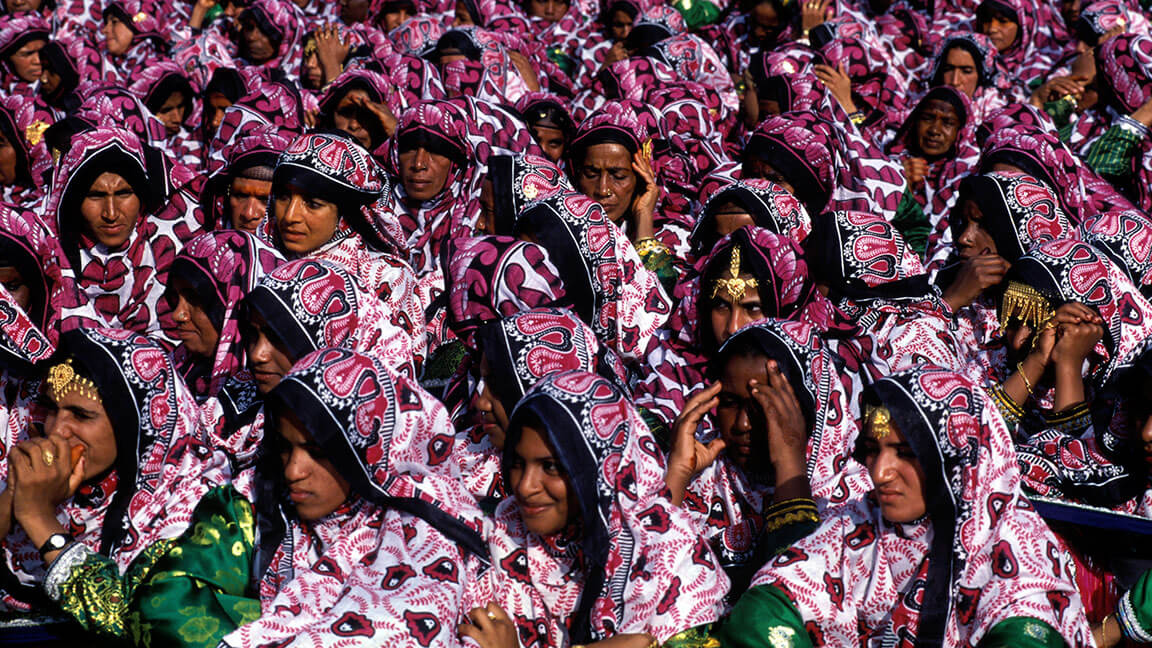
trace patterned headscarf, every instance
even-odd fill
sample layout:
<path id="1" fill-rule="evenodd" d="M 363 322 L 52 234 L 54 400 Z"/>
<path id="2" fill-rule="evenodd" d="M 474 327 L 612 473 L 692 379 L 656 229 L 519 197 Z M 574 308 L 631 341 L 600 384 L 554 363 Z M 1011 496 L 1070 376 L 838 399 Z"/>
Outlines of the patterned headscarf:
<path id="1" fill-rule="evenodd" d="M 215 229 L 230 229 L 232 224 L 227 215 L 225 204 L 232 180 L 244 171 L 257 166 L 262 166 L 274 169 L 281 153 L 288 148 L 292 140 L 282 131 L 272 126 L 263 125 L 255 127 L 246 134 L 238 134 L 220 149 L 220 160 L 210 157 L 206 164 L 207 177 L 201 192 L 201 206 L 205 210 L 207 222 Z"/>
<path id="2" fill-rule="evenodd" d="M 1147 19 L 1139 12 L 1132 10 L 1126 3 L 1119 0 L 1097 0 L 1081 9 L 1079 19 L 1071 26 L 1074 30 L 1076 38 L 1091 47 L 1099 46 L 1099 39 L 1112 29 L 1119 28 L 1122 32 L 1147 35 L 1149 27 Z"/>
<path id="3" fill-rule="evenodd" d="M 27 82 L 17 77 L 8 60 L 14 54 L 22 47 L 31 41 L 36 40 L 48 41 L 52 33 L 50 26 L 40 14 L 35 12 L 22 12 L 15 14 L 0 14 L 0 68 L 3 72 L 0 85 L 7 93 L 16 92 L 27 95 L 31 94 L 30 89 L 35 82 Z M 20 92 L 21 87 L 24 91 Z"/>
<path id="4" fill-rule="evenodd" d="M 454 97 L 463 95 L 494 103 L 513 104 L 529 90 L 529 86 L 509 56 L 510 48 L 506 46 L 499 34 L 474 26 L 460 26 L 447 30 L 437 43 L 438 54 L 450 48 L 464 53 L 467 58 L 440 64 L 441 72 L 447 96 Z"/>
<path id="5" fill-rule="evenodd" d="M 671 305 L 655 273 L 645 268 L 630 241 L 607 217 L 601 205 L 582 194 L 566 193 L 534 203 L 517 215 L 515 230 L 520 235 L 531 235 L 545 249 L 561 273 L 574 310 L 596 333 L 598 338 L 614 349 L 627 361 L 639 361 L 656 331 L 669 316 Z"/>
<path id="6" fill-rule="evenodd" d="M 59 297 L 54 293 L 60 282 L 58 252 L 36 214 L 0 203 L 0 265 L 15 267 L 29 293 L 29 307 L 21 310 L 9 297 L 0 301 L 0 336 L 4 341 L 0 346 L 0 356 L 11 359 L 12 363 L 36 363 L 46 359 L 54 351 L 59 332 L 57 326 L 59 314 L 53 302 Z"/>
<path id="7" fill-rule="evenodd" d="M 983 13 L 990 10 L 1002 12 L 1014 17 L 1018 26 L 1016 40 L 1007 50 L 999 52 L 1000 58 L 1012 76 L 1026 84 L 1048 73 L 1052 68 L 1063 47 L 1062 43 L 1057 40 L 1065 34 L 1056 34 L 1052 25 L 1048 24 L 1047 18 L 1057 18 L 1050 11 L 1051 7 L 1031 0 L 983 0 L 977 9 L 977 26 Z"/>
<path id="8" fill-rule="evenodd" d="M 183 243 L 196 234 L 181 214 L 154 211 L 168 197 L 167 184 L 169 176 L 155 158 L 155 152 L 145 148 L 135 136 L 124 130 L 98 128 L 72 137 L 72 147 L 56 167 L 46 212 L 52 219 L 67 266 L 63 272 L 61 312 L 65 330 L 83 325 L 118 326 L 141 332 L 158 330 L 160 313 L 165 312 L 162 295 L 169 266 Z M 80 203 L 94 179 L 106 171 L 117 172 L 130 184 L 141 201 L 141 213 L 124 248 L 115 251 L 87 239 L 80 227 Z"/>
<path id="9" fill-rule="evenodd" d="M 67 357 L 96 384 L 116 436 L 116 460 L 111 470 L 82 485 L 71 498 L 57 507 L 57 518 L 83 546 L 113 560 L 122 574 L 141 552 L 157 541 L 179 537 L 188 527 L 194 509 L 209 489 L 229 482 L 228 460 L 223 453 L 212 450 L 207 444 L 194 399 L 173 368 L 167 353 L 146 337 L 121 329 L 84 329 L 62 333 L 57 357 L 62 363 Z M 16 530 L 7 541 L 9 564 L 26 584 L 28 576 L 43 575 L 40 554 L 21 530 Z M 53 563 L 48 584 L 50 589 L 70 575 L 72 565 L 86 555 L 76 551 Z"/>
<path id="10" fill-rule="evenodd" d="M 0 198 L 8 202 L 30 208 L 43 200 L 54 163 L 44 140 L 44 131 L 56 120 L 34 98 L 17 94 L 0 97 L 0 132 L 16 152 L 16 178 L 13 185 L 0 187 Z"/>
<path id="11" fill-rule="evenodd" d="M 276 548 L 259 589 L 264 615 L 225 637 L 222 645 L 246 647 L 302 639 L 315 646 L 344 646 L 349 636 L 369 637 L 387 644 L 441 645 L 457 643 L 456 624 L 466 622 L 466 592 L 474 587 L 488 558 L 482 537 L 488 532 L 486 522 L 474 499 L 463 489 L 455 463 L 449 459 L 453 432 L 444 407 L 413 382 L 394 373 L 370 357 L 349 350 L 324 349 L 304 357 L 269 395 L 269 410 L 276 415 L 293 414 L 351 487 L 351 497 L 329 516 L 313 522 L 300 521 L 287 497 L 279 457 L 279 433 L 272 429 L 267 437 L 268 464 L 263 475 L 269 497 L 258 501 L 261 518 L 261 552 Z"/>
<path id="12" fill-rule="evenodd" d="M 487 178 L 492 182 L 494 203 L 495 231 L 489 234 L 508 235 L 512 234 L 515 217 L 531 202 L 548 198 L 557 194 L 575 191 L 568 178 L 551 160 L 531 154 L 497 155 L 490 158 Z"/>
<path id="13" fill-rule="evenodd" d="M 482 323 L 514 315 L 522 311 L 545 306 L 568 306 L 571 302 L 559 271 L 550 259 L 547 251 L 539 245 L 502 236 L 480 236 L 449 241 L 445 248 L 444 264 L 448 271 L 446 278 L 446 293 L 448 297 L 448 324 L 459 338 L 470 346 L 474 329 Z"/>
<path id="14" fill-rule="evenodd" d="M 521 401 L 511 415 L 504 462 L 505 480 L 524 426 L 535 425 L 554 450 L 581 507 L 582 524 L 553 536 L 540 537 L 525 529 L 515 498 L 505 499 L 496 510 L 496 531 L 491 542 L 493 561 L 506 583 L 497 594 L 499 603 L 515 621 L 522 638 L 558 645 L 599 640 L 621 633 L 648 633 L 662 643 L 678 633 L 719 619 L 728 582 L 703 541 L 695 532 L 685 511 L 671 505 L 664 479 L 665 465 L 661 451 L 632 404 L 612 383 L 594 374 L 574 371 L 555 374 L 538 383 Z M 547 588 L 546 599 L 539 588 Z"/>
<path id="15" fill-rule="evenodd" d="M 746 210 L 751 217 L 755 226 L 786 237 L 801 246 L 812 230 L 811 216 L 795 196 L 769 180 L 751 178 L 718 187 L 711 195 L 704 196 L 702 213 L 691 235 L 694 253 L 697 257 L 709 255 L 720 237 L 717 233 L 716 213 L 723 204 L 730 203 Z"/>
<path id="16" fill-rule="evenodd" d="M 218 333 L 218 343 L 213 356 L 207 363 L 188 354 L 183 344 L 174 352 L 173 361 L 198 399 L 216 395 L 223 387 L 245 364 L 245 350 L 241 339 L 238 307 L 242 299 L 254 288 L 264 275 L 284 261 L 278 252 L 249 233 L 232 230 L 202 234 L 191 240 L 173 261 L 170 272 L 188 282 Z"/>
<path id="17" fill-rule="evenodd" d="M 958 208 L 962 207 L 965 201 L 975 201 L 983 215 L 982 226 L 987 229 L 996 245 L 998 255 L 1011 262 L 1028 252 L 1035 243 L 1064 238 L 1079 238 L 1078 233 L 1069 221 L 1056 196 L 1049 186 L 1030 176 L 1014 172 L 993 172 L 988 174 L 968 176 L 961 182 Z M 963 229 L 964 222 L 955 222 L 953 227 Z M 955 230 L 954 239 L 959 237 Z"/>
<path id="18" fill-rule="evenodd" d="M 133 36 L 128 50 L 121 55 L 112 55 L 105 46 L 100 50 L 104 72 L 103 80 L 108 83 L 128 85 L 135 81 L 145 70 L 161 61 L 168 50 L 169 39 L 160 14 L 164 12 L 164 8 L 160 3 L 149 0 L 111 0 L 105 4 L 102 13 L 104 20 L 113 15 L 132 32 Z"/>
<path id="19" fill-rule="evenodd" d="M 1104 385 L 1118 367 L 1129 363 L 1145 349 L 1152 334 L 1152 307 L 1120 269 L 1104 255 L 1085 243 L 1076 240 L 1060 239 L 1032 247 L 1027 254 L 1014 262 L 1007 279 L 1021 282 L 1035 289 L 1046 298 L 1053 310 L 1066 302 L 1078 302 L 1095 310 L 1103 318 L 1105 329 L 1104 338 L 1096 347 L 1095 357 L 1091 358 L 1087 377 L 1096 388 Z"/>
<path id="20" fill-rule="evenodd" d="M 1104 212 L 1091 217 L 1082 224 L 1084 241 L 1111 259 L 1127 276 L 1132 283 L 1137 286 L 1145 297 L 1152 299 L 1152 220 L 1142 212 L 1133 209 Z"/>
<path id="21" fill-rule="evenodd" d="M 874 502 L 858 500 L 825 519 L 818 530 L 786 550 L 757 574 L 753 585 L 771 585 L 783 591 L 818 644 L 857 645 L 875 640 L 914 642 L 918 645 L 974 645 L 998 622 L 1015 617 L 1037 618 L 1054 627 L 1070 646 L 1088 644 L 1090 632 L 1075 584 L 1073 562 L 1022 494 L 1012 439 L 994 404 L 980 388 L 962 375 L 927 366 L 882 378 L 869 392 L 867 401 L 887 408 L 895 425 L 914 450 L 925 474 L 924 492 L 929 512 L 924 520 L 896 525 L 883 520 Z"/>
<path id="22" fill-rule="evenodd" d="M 1123 114 L 1131 114 L 1152 97 L 1152 37 L 1132 34 L 1122 34 L 1108 40 L 1099 49 L 1097 64 L 1101 103 L 1112 107 Z M 1129 194 L 1136 206 L 1145 211 L 1152 209 L 1152 191 L 1149 186 L 1152 175 L 1152 155 L 1148 155 L 1149 143 L 1143 142 L 1140 154 L 1133 162 L 1134 178 L 1130 186 L 1125 188 L 1132 190 Z"/>
<path id="23" fill-rule="evenodd" d="M 294 80 L 299 77 L 303 36 L 302 16 L 300 10 L 289 0 L 251 0 L 241 18 L 249 17 L 255 21 L 259 29 L 269 38 L 276 50 L 274 57 L 258 66 L 265 77 L 271 79 L 277 76 L 276 71 Z"/>
<path id="24" fill-rule="evenodd" d="M 437 43 L 444 30 L 443 23 L 432 16 L 424 15 L 419 15 L 408 20 L 388 33 L 388 37 L 397 51 L 410 56 L 423 57 L 434 51 Z"/>

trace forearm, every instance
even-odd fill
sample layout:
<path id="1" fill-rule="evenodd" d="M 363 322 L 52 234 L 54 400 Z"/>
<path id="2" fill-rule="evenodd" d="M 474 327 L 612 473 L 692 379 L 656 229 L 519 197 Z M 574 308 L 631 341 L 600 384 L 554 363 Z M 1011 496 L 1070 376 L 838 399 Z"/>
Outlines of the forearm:
<path id="1" fill-rule="evenodd" d="M 1056 411 L 1062 411 L 1074 406 L 1085 400 L 1084 384 L 1079 364 L 1074 366 L 1069 363 L 1061 363 L 1056 366 L 1056 385 L 1054 405 Z"/>
<path id="2" fill-rule="evenodd" d="M 74 543 L 62 551 L 51 565 L 46 575 L 44 586 L 46 594 L 55 601 L 86 630 L 101 635 L 120 637 L 126 636 L 125 618 L 128 608 L 129 594 L 115 563 L 79 543 Z"/>

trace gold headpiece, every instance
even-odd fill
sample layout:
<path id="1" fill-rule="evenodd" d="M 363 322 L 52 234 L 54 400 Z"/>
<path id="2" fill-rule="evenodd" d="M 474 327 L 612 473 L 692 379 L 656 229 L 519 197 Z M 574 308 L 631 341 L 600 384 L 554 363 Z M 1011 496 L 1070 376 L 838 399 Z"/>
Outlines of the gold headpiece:
<path id="1" fill-rule="evenodd" d="M 865 414 L 865 421 L 869 428 L 873 437 L 878 440 L 882 439 L 887 436 L 891 431 L 891 419 L 889 410 L 883 406 L 866 405 Z"/>
<path id="2" fill-rule="evenodd" d="M 714 280 L 711 298 L 717 297 L 723 289 L 731 298 L 733 303 L 738 303 L 743 299 L 747 288 L 757 289 L 759 285 L 757 279 L 740 279 L 740 272 L 741 260 L 739 244 L 735 244 L 732 249 L 729 266 L 730 278 L 721 278 Z"/>
<path id="3" fill-rule="evenodd" d="M 317 44 L 315 38 L 309 38 L 305 41 L 303 49 L 303 53 L 305 57 L 309 56 L 317 52 Z"/>
<path id="4" fill-rule="evenodd" d="M 1005 330 L 1009 322 L 1013 318 L 1017 319 L 1037 331 L 1055 315 L 1049 300 L 1030 285 L 1010 280 L 1003 296 L 1000 313 L 1001 333 Z"/>
<path id="5" fill-rule="evenodd" d="M 653 141 L 650 137 L 641 145 L 640 152 L 641 156 L 647 163 L 651 164 L 653 157 L 653 150 L 654 146 Z"/>
<path id="6" fill-rule="evenodd" d="M 139 12 L 132 17 L 133 23 L 139 23 L 145 20 L 149 17 L 147 13 L 143 12 Z"/>
<path id="7" fill-rule="evenodd" d="M 58 402 L 72 392 L 76 392 L 85 397 L 101 403 L 99 392 L 95 384 L 91 380 L 77 374 L 72 366 L 72 360 L 68 359 L 63 363 L 53 366 L 49 371 L 47 380 L 49 396 L 53 401 Z"/>
<path id="8" fill-rule="evenodd" d="M 44 132 L 49 128 L 50 124 L 42 120 L 36 120 L 25 128 L 25 137 L 30 146 L 36 146 L 42 141 Z"/>

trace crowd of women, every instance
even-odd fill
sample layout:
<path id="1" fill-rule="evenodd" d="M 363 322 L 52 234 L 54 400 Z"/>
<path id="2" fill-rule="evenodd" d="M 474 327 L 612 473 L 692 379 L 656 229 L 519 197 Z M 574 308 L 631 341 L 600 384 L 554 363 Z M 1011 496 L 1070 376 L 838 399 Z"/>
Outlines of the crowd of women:
<path id="1" fill-rule="evenodd" d="M 1137 0 L 174 0 L 0 0 L 0 618 L 64 617 L 52 632 L 98 645 L 190 646 L 753 647 L 825 646 L 1078 648 L 1152 642 L 1152 236 L 1152 30 Z"/>

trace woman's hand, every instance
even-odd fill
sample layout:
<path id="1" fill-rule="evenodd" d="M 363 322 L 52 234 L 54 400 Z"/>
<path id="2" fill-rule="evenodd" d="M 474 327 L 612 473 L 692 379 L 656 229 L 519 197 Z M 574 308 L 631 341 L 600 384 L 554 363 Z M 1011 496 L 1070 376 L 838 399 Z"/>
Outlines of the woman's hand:
<path id="1" fill-rule="evenodd" d="M 1059 324 L 1059 335 L 1051 353 L 1051 362 L 1058 367 L 1074 368 L 1079 373 L 1085 359 L 1091 354 L 1097 342 L 1102 339 L 1104 331 L 1103 320 L 1089 308 L 1081 304 L 1066 304 L 1065 306 L 1078 307 L 1084 311 L 1076 322 L 1065 322 Z"/>
<path id="2" fill-rule="evenodd" d="M 928 165 L 925 159 L 918 157 L 910 157 L 903 160 L 903 166 L 908 184 L 913 187 L 917 187 L 923 183 L 928 171 Z"/>
<path id="3" fill-rule="evenodd" d="M 802 29 L 805 35 L 812 29 L 826 22 L 830 0 L 807 0 L 802 4 L 801 21 Z"/>
<path id="4" fill-rule="evenodd" d="M 826 85 L 831 93 L 847 113 L 851 114 L 856 112 L 857 108 L 854 103 L 851 90 L 851 80 L 846 71 L 843 62 L 835 68 L 825 64 L 816 64 L 812 70 L 817 78 Z"/>
<path id="5" fill-rule="evenodd" d="M 342 39 L 337 25 L 331 23 L 317 29 L 315 35 L 317 50 L 317 55 L 324 75 L 323 84 L 329 83 L 343 71 L 343 64 L 350 50 L 350 41 L 348 37 Z"/>
<path id="6" fill-rule="evenodd" d="M 472 623 L 459 624 L 458 633 L 460 637 L 470 637 L 474 640 L 483 648 L 519 648 L 519 641 L 515 625 L 504 610 L 496 602 L 489 602 L 485 607 L 475 608 L 467 614 Z"/>
<path id="7" fill-rule="evenodd" d="M 392 137 L 396 130 L 398 123 L 398 119 L 387 105 L 372 101 L 367 97 L 363 95 L 354 95 L 352 101 L 357 105 L 372 113 L 380 122 L 384 129 L 387 136 Z"/>
<path id="8" fill-rule="evenodd" d="M 726 444 L 722 438 L 717 438 L 705 445 L 696 439 L 696 432 L 702 417 L 719 403 L 718 397 L 722 384 L 716 382 L 693 395 L 687 402 L 684 410 L 673 424 L 673 446 L 669 456 L 666 477 L 666 482 L 672 493 L 672 503 L 677 506 L 682 503 L 687 486 L 696 475 L 705 468 L 713 463 Z"/>
<path id="9" fill-rule="evenodd" d="M 9 468 L 14 487 L 13 512 L 15 519 L 24 525 L 36 520 L 47 518 L 55 519 L 55 511 L 58 505 L 72 496 L 82 482 L 87 459 L 82 456 L 74 467 L 71 460 L 71 446 L 63 438 L 52 436 L 28 439 L 13 448 L 9 458 Z"/>
<path id="10" fill-rule="evenodd" d="M 537 73 L 527 57 L 519 52 L 509 49 L 507 53 L 510 61 L 516 68 L 525 82 L 529 90 L 533 92 L 538 92 L 541 88 Z"/>
<path id="11" fill-rule="evenodd" d="M 201 29 L 207 14 L 217 4 L 216 0 L 196 0 L 192 13 L 189 20 L 189 26 L 193 29 Z"/>
<path id="12" fill-rule="evenodd" d="M 633 155 L 632 167 L 638 178 L 645 183 L 645 189 L 643 193 L 634 197 L 631 208 L 635 230 L 634 241 L 652 237 L 654 233 L 654 227 L 653 223 L 655 207 L 659 194 L 659 190 L 649 156 L 642 150 Z"/>
<path id="13" fill-rule="evenodd" d="M 763 385 L 755 380 L 750 380 L 748 386 L 751 394 L 759 404 L 767 423 L 767 439 L 770 458 L 775 473 L 776 489 L 773 498 L 776 502 L 803 497 L 811 497 L 811 490 L 806 471 L 806 459 L 808 431 L 803 412 L 792 388 L 775 360 L 767 360 L 765 367 L 769 385 Z"/>
<path id="14" fill-rule="evenodd" d="M 1069 95 L 1079 100 L 1089 79 L 1077 76 L 1064 76 L 1054 78 L 1042 84 L 1034 90 L 1030 98 L 1030 103 L 1035 107 L 1043 109 L 1045 102 L 1055 101 Z"/>
<path id="15" fill-rule="evenodd" d="M 972 303 L 989 287 L 1000 284 L 1010 267 L 1010 263 L 998 255 L 994 254 L 987 254 L 965 260 L 956 278 L 943 293 L 943 298 L 954 312 Z"/>

